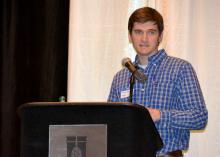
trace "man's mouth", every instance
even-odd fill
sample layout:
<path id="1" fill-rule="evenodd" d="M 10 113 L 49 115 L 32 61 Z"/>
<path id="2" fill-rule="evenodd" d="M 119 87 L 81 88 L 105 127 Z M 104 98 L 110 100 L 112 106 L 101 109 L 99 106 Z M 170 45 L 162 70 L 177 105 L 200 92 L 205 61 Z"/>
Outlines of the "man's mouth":
<path id="1" fill-rule="evenodd" d="M 140 47 L 149 47 L 149 45 L 147 44 L 140 44 Z"/>

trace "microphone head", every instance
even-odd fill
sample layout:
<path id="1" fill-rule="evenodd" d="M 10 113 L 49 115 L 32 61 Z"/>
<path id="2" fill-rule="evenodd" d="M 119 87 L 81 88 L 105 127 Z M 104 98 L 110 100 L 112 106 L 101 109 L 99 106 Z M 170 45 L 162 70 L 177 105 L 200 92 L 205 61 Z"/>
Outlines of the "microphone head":
<path id="1" fill-rule="evenodd" d="M 131 62 L 131 59 L 127 57 L 125 58 L 123 58 L 122 60 L 122 64 L 124 67 L 127 62 Z"/>

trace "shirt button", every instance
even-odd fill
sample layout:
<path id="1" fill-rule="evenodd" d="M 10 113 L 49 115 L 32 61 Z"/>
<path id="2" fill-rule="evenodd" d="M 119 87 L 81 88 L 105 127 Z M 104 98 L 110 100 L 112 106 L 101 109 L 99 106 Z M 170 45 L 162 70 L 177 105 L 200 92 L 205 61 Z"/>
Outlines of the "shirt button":
<path id="1" fill-rule="evenodd" d="M 146 90 L 142 89 L 141 88 L 141 92 L 144 92 Z"/>

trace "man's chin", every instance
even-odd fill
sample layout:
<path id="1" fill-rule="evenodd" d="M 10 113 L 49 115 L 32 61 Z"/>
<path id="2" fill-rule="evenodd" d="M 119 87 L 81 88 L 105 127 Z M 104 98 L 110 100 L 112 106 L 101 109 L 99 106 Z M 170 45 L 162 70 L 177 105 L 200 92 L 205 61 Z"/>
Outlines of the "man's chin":
<path id="1" fill-rule="evenodd" d="M 137 52 L 137 54 L 144 57 L 145 56 L 150 56 L 156 53 L 158 51 L 156 50 L 151 50 L 147 49 L 149 50 L 142 50 Z"/>
<path id="2" fill-rule="evenodd" d="M 138 52 L 137 54 L 144 57 L 144 56 L 148 56 L 152 53 L 154 52 L 149 51 L 145 52 L 147 51 L 143 52 Z"/>

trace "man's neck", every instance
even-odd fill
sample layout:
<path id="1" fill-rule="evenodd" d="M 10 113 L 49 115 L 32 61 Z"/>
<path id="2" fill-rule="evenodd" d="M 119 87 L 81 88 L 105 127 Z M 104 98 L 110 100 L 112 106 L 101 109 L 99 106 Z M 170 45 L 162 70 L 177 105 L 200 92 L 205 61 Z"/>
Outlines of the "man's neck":
<path id="1" fill-rule="evenodd" d="M 147 65 L 148 63 L 148 56 L 144 56 L 138 55 L 139 60 L 139 64 L 142 65 Z"/>
<path id="2" fill-rule="evenodd" d="M 148 63 L 148 58 L 152 56 L 158 52 L 158 50 L 156 50 L 149 55 L 138 55 L 139 60 L 139 64 L 142 65 L 147 65 Z"/>

